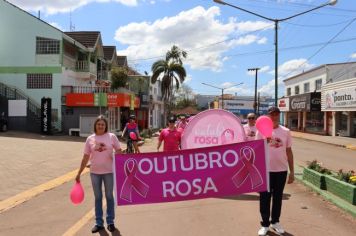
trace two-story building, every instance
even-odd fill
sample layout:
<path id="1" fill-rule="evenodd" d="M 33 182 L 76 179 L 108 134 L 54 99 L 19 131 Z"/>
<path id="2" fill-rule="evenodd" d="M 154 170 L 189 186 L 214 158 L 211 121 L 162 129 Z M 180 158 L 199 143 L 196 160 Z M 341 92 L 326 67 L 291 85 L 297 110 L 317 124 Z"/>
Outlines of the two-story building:
<path id="1" fill-rule="evenodd" d="M 110 69 L 118 64 L 115 46 L 103 46 L 100 32 L 96 31 L 72 32 L 64 32 L 4 0 L 0 0 L 0 106 L 0 111 L 5 112 L 9 120 L 9 129 L 25 130 L 38 132 L 45 127 L 48 132 L 55 130 L 67 132 L 71 129 L 82 129 L 84 133 L 92 132 L 91 121 L 99 114 L 106 114 L 110 120 L 110 129 L 117 130 L 120 126 L 121 109 L 128 108 L 132 110 L 140 108 L 140 99 L 130 90 L 110 91 Z"/>
<path id="2" fill-rule="evenodd" d="M 326 108 L 326 105 L 321 106 L 322 101 L 328 93 L 324 93 L 323 90 L 332 90 L 334 84 L 335 88 L 340 88 L 337 83 L 341 81 L 345 81 L 355 77 L 356 69 L 356 62 L 345 63 L 325 64 L 291 77 L 284 80 L 286 91 L 285 96 L 279 99 L 278 104 L 284 115 L 284 125 L 293 130 L 328 135 L 335 135 L 335 131 L 337 128 L 337 124 L 339 119 L 336 110 L 340 111 L 340 109 L 330 108 Z M 351 127 L 352 113 L 347 114 L 351 116 L 348 119 L 348 126 Z M 351 83 L 345 83 L 345 85 L 352 86 L 352 80 Z"/>

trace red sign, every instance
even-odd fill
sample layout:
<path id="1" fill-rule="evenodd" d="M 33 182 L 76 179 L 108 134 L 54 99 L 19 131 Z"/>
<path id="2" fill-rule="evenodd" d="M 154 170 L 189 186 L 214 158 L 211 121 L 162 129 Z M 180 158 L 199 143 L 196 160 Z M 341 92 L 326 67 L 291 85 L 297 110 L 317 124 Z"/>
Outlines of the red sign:
<path id="1" fill-rule="evenodd" d="M 279 103 L 278 107 L 286 107 L 286 103 L 285 100 L 280 100 Z"/>
<path id="2" fill-rule="evenodd" d="M 91 107 L 95 106 L 94 97 L 94 93 L 67 93 L 66 96 L 66 106 L 71 107 Z M 108 93 L 107 96 L 107 106 L 110 107 L 130 107 L 131 96 L 130 94 L 122 93 Z M 140 104 L 140 99 L 137 97 L 135 97 L 134 106 L 134 108 L 139 108 Z"/>
<path id="3" fill-rule="evenodd" d="M 94 106 L 94 94 L 92 93 L 67 93 L 66 96 L 66 106 L 73 106 L 86 107 L 90 107 Z"/>

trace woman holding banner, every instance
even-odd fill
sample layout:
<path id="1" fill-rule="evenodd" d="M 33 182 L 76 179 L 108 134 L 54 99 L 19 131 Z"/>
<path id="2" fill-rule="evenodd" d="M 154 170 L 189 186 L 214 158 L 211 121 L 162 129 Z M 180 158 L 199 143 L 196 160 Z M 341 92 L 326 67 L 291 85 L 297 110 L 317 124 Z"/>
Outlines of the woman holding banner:
<path id="1" fill-rule="evenodd" d="M 90 170 L 90 175 L 95 198 L 95 216 L 96 224 L 92 229 L 92 233 L 96 233 L 104 229 L 102 202 L 102 184 L 104 183 L 107 206 L 106 220 L 107 224 L 107 228 L 110 232 L 114 232 L 116 229 L 114 224 L 115 212 L 115 204 L 113 194 L 114 179 L 113 174 L 113 152 L 121 153 L 120 144 L 115 134 L 109 133 L 108 130 L 108 123 L 104 116 L 99 116 L 94 123 L 94 133 L 87 138 L 84 149 L 84 153 L 80 168 L 76 177 L 76 181 L 80 183 L 80 175 L 85 168 L 89 160 L 91 161 Z"/>
<path id="2" fill-rule="evenodd" d="M 282 201 L 283 193 L 287 177 L 289 166 L 290 173 L 288 179 L 288 184 L 293 183 L 294 181 L 294 172 L 293 153 L 291 147 L 291 135 L 289 129 L 283 126 L 279 125 L 280 110 L 276 107 L 270 107 L 268 110 L 268 115 L 273 123 L 273 129 L 271 137 L 268 137 L 269 164 L 270 168 L 269 172 L 270 186 L 270 192 L 260 192 L 260 211 L 262 219 L 260 229 L 257 234 L 261 236 L 267 235 L 270 227 L 279 234 L 283 234 L 285 231 L 279 222 L 279 220 L 281 213 Z M 260 131 L 258 131 L 255 139 L 260 139 L 264 138 Z M 271 209 L 271 198 L 272 200 L 272 212 Z M 271 221 L 269 220 L 271 215 Z"/>

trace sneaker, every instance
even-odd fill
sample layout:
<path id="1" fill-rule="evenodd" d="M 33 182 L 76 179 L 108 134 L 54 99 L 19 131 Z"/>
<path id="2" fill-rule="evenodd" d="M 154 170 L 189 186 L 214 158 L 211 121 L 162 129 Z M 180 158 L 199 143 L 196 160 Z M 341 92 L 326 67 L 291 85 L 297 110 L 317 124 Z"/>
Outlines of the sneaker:
<path id="1" fill-rule="evenodd" d="M 105 227 L 96 225 L 92 228 L 91 232 L 94 233 L 96 233 L 104 229 L 104 228 Z"/>
<path id="2" fill-rule="evenodd" d="M 107 227 L 108 231 L 113 232 L 117 229 L 116 228 L 114 224 L 109 224 Z"/>
<path id="3" fill-rule="evenodd" d="M 278 222 L 274 224 L 271 224 L 271 228 L 279 234 L 283 234 L 285 231 L 282 226 L 281 226 L 279 222 Z"/>
<path id="4" fill-rule="evenodd" d="M 263 226 L 259 229 L 258 234 L 259 236 L 263 236 L 267 235 L 268 230 L 269 232 L 269 227 L 263 227 Z"/>

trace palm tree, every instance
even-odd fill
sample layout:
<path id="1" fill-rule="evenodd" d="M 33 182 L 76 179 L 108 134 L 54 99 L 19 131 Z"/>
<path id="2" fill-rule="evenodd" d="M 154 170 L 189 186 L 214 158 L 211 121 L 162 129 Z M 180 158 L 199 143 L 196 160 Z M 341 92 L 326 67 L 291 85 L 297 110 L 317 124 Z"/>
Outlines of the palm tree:
<path id="1" fill-rule="evenodd" d="M 186 76 L 186 71 L 183 66 L 182 59 L 187 57 L 187 53 L 174 45 L 166 54 L 166 60 L 159 60 L 154 63 L 151 68 L 152 72 L 151 81 L 154 84 L 157 80 L 161 79 L 161 90 L 163 99 L 166 103 L 170 103 L 175 92 L 175 91 L 179 89 L 181 83 L 183 83 Z M 174 84 L 176 89 L 174 91 Z"/>

